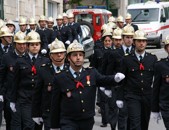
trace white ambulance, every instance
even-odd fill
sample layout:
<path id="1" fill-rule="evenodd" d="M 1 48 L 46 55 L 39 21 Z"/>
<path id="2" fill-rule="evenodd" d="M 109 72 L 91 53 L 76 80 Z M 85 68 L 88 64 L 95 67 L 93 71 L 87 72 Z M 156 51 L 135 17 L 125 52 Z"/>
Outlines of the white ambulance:
<path id="1" fill-rule="evenodd" d="M 157 2 L 149 1 L 145 3 L 132 4 L 128 6 L 127 10 L 132 16 L 132 23 L 138 25 L 139 29 L 143 29 L 146 33 L 147 31 L 148 44 L 150 45 L 154 45 L 158 48 L 161 48 L 162 42 L 164 42 L 166 36 L 169 35 L 169 2 Z"/>

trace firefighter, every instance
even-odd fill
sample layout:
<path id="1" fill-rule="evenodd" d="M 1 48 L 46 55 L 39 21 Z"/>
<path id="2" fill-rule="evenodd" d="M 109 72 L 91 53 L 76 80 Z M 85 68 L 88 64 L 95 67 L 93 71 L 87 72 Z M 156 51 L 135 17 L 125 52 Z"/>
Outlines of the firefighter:
<path id="1" fill-rule="evenodd" d="M 126 24 L 123 26 L 127 26 L 125 25 L 130 24 L 134 29 L 136 32 L 138 30 L 138 26 L 132 23 L 132 17 L 130 13 L 127 13 L 125 19 Z"/>
<path id="2" fill-rule="evenodd" d="M 130 54 L 125 56 L 122 62 L 122 71 L 126 76 L 126 77 L 122 86 L 121 87 L 126 90 L 125 91 L 125 98 L 127 102 L 128 115 L 129 119 L 129 123 L 130 130 L 148 130 L 149 119 L 150 117 L 151 103 L 152 91 L 152 87 L 154 72 L 154 66 L 157 60 L 157 57 L 145 51 L 146 46 L 147 44 L 147 40 L 145 32 L 141 30 L 137 30 L 135 33 L 134 38 L 135 51 L 134 52 Z"/>
<path id="3" fill-rule="evenodd" d="M 99 85 L 99 86 L 107 84 L 114 84 L 115 82 L 119 82 L 125 77 L 122 73 L 118 73 L 115 75 L 107 76 L 107 77 L 102 75 L 95 70 L 97 69 L 90 68 L 86 68 L 86 69 L 82 67 L 84 62 L 84 52 L 85 54 L 83 47 L 80 43 L 74 42 L 70 44 L 67 50 L 67 56 L 70 63 L 70 67 L 64 71 L 63 71 L 54 77 L 52 96 L 51 111 L 51 129 L 53 130 L 57 130 L 59 127 L 62 130 L 72 129 L 72 130 L 76 129 L 77 130 L 92 130 L 94 124 L 95 106 L 96 86 Z"/>
<path id="4" fill-rule="evenodd" d="M 19 23 L 20 31 L 26 34 L 27 34 L 27 30 L 26 32 L 27 26 L 27 18 L 23 17 L 20 17 L 19 19 Z"/>
<path id="5" fill-rule="evenodd" d="M 53 17 L 49 17 L 47 21 L 47 28 L 51 30 L 53 30 L 54 21 Z"/>
<path id="6" fill-rule="evenodd" d="M 15 34 L 15 30 L 16 28 L 14 22 L 12 20 L 8 20 L 6 24 L 6 25 L 10 30 L 13 35 Z"/>
<path id="7" fill-rule="evenodd" d="M 3 55 L 1 64 L 0 69 L 0 81 L 1 91 L 0 91 L 4 96 L 4 100 L 5 100 L 4 104 L 4 108 L 6 123 L 6 130 L 10 130 L 14 129 L 13 126 L 15 124 L 15 120 L 18 119 L 16 114 L 12 112 L 11 113 L 10 105 L 11 87 L 12 87 L 11 83 L 13 82 L 13 79 L 11 78 L 13 74 L 16 62 L 18 57 L 20 57 L 24 55 L 26 51 L 27 48 L 26 43 L 25 37 L 26 37 L 25 33 L 21 32 L 17 32 L 14 37 L 14 44 L 13 42 L 14 50 L 12 51 L 10 51 L 4 55 Z"/>
<path id="8" fill-rule="evenodd" d="M 53 79 L 54 75 L 67 68 L 68 67 L 67 64 L 64 63 L 66 56 L 66 50 L 64 45 L 63 42 L 62 42 L 57 39 L 51 43 L 50 45 L 49 43 L 50 52 L 50 56 L 51 61 L 41 65 L 38 71 L 38 81 L 36 86 L 34 90 L 32 108 L 32 116 L 34 121 L 38 124 L 40 124 L 40 122 L 43 118 L 44 125 L 44 129 L 46 130 L 50 130 L 50 114 L 51 100 L 51 96 L 53 84 Z"/>
<path id="9" fill-rule="evenodd" d="M 32 119 L 31 115 L 32 111 L 32 100 L 33 90 L 37 82 L 37 71 L 38 67 L 44 64 L 48 61 L 48 59 L 40 55 L 39 53 L 41 45 L 40 37 L 38 33 L 34 31 L 32 31 L 27 35 L 26 39 L 27 39 L 28 52 L 27 52 L 24 57 L 19 57 L 17 60 L 16 65 L 14 71 L 13 79 L 10 105 L 11 109 L 14 113 L 18 113 L 19 117 L 18 120 L 16 120 L 14 128 L 16 130 L 21 130 L 21 128 L 29 130 L 34 130 L 34 126 L 35 127 L 37 126 Z M 36 130 L 41 129 L 39 128 L 35 128 Z"/>
<path id="10" fill-rule="evenodd" d="M 151 117 L 157 121 L 161 119 L 161 115 L 162 115 L 163 120 L 166 130 L 169 130 L 169 120 L 168 111 L 169 111 L 168 107 L 167 107 L 169 103 L 168 100 L 169 96 L 168 92 L 169 76 L 168 78 L 169 68 L 168 64 L 169 58 L 167 55 L 167 57 L 162 59 L 155 64 L 155 75 L 153 87 L 152 105 L 151 110 Z M 169 36 L 167 36 L 165 41 L 165 45 L 164 48 L 167 53 L 169 56 Z M 161 114 L 160 113 L 161 111 Z"/>
<path id="11" fill-rule="evenodd" d="M 117 20 L 116 18 L 116 23 L 119 28 L 122 29 L 124 26 L 124 18 L 122 16 L 118 16 Z"/>

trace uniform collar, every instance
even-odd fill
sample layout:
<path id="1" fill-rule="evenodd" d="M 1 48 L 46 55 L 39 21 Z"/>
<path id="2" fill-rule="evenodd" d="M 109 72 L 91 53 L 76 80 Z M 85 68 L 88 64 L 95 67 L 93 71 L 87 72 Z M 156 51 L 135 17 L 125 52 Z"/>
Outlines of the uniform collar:
<path id="1" fill-rule="evenodd" d="M 64 68 L 64 64 L 60 66 L 56 66 L 56 65 L 52 63 L 54 69 L 57 74 L 58 72 L 57 67 L 60 67 L 60 70 L 63 70 Z"/>
<path id="2" fill-rule="evenodd" d="M 135 54 L 138 60 L 140 60 L 140 56 L 142 56 L 143 59 L 145 55 L 145 51 L 141 54 L 140 54 L 135 51 Z"/>
<path id="3" fill-rule="evenodd" d="M 76 76 L 75 72 L 70 65 L 69 69 L 74 78 L 76 78 Z M 82 68 L 78 71 L 81 72 L 82 72 Z"/>
<path id="4" fill-rule="evenodd" d="M 38 55 L 39 54 L 33 55 L 28 52 L 28 54 L 31 60 L 33 56 L 34 57 L 37 59 Z"/>
<path id="5" fill-rule="evenodd" d="M 131 52 L 132 46 L 128 47 L 127 46 L 123 44 L 122 47 L 124 51 L 125 52 L 127 48 L 129 48 L 129 52 Z"/>

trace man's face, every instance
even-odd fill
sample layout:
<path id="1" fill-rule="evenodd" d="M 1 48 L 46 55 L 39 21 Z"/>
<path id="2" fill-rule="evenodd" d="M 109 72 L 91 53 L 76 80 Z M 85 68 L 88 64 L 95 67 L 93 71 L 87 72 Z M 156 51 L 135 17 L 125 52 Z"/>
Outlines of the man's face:
<path id="1" fill-rule="evenodd" d="M 34 43 L 29 43 L 28 48 L 29 52 L 34 55 L 38 54 L 40 50 L 41 44 L 38 42 Z"/>
<path id="2" fill-rule="evenodd" d="M 61 62 L 65 60 L 62 60 L 66 58 L 65 57 L 66 53 L 64 52 L 58 52 L 56 53 L 52 53 L 50 54 L 50 58 L 52 61 L 53 62 Z"/>
<path id="3" fill-rule="evenodd" d="M 68 18 L 67 17 L 63 17 L 63 24 L 65 24 L 65 26 L 68 22 Z"/>
<path id="4" fill-rule="evenodd" d="M 26 43 L 16 43 L 15 45 L 15 49 L 16 49 L 18 53 L 22 54 L 26 51 L 27 47 Z"/>
<path id="5" fill-rule="evenodd" d="M 27 27 L 26 23 L 25 25 L 20 25 L 20 30 L 23 32 L 25 32 Z"/>
<path id="6" fill-rule="evenodd" d="M 1 40 L 4 45 L 7 45 L 12 43 L 12 36 L 4 36 L 6 37 L 2 37 Z"/>
<path id="7" fill-rule="evenodd" d="M 41 28 L 46 28 L 46 26 L 47 22 L 45 20 L 41 20 L 40 19 L 39 24 Z"/>
<path id="8" fill-rule="evenodd" d="M 115 39 L 114 37 L 113 42 L 113 43 L 116 48 L 120 48 L 122 44 L 122 39 Z"/>
<path id="9" fill-rule="evenodd" d="M 35 30 L 36 26 L 36 24 L 31 24 L 29 25 L 31 30 Z"/>
<path id="10" fill-rule="evenodd" d="M 103 42 L 104 43 L 104 47 L 108 48 L 112 47 L 112 39 L 108 36 L 106 36 Z"/>
<path id="11" fill-rule="evenodd" d="M 124 35 L 123 37 L 123 41 L 126 46 L 129 47 L 133 44 L 133 35 Z"/>
<path id="12" fill-rule="evenodd" d="M 130 19 L 125 19 L 126 24 L 130 24 L 132 20 Z"/>
<path id="13" fill-rule="evenodd" d="M 54 23 L 50 21 L 48 21 L 47 24 L 48 28 L 53 28 Z"/>
<path id="14" fill-rule="evenodd" d="M 62 25 L 63 21 L 62 19 L 57 19 L 56 22 L 57 20 L 57 25 L 60 26 Z"/>
<path id="15" fill-rule="evenodd" d="M 134 42 L 135 48 L 137 52 L 143 52 L 145 50 L 147 43 L 147 41 L 145 40 L 140 40 L 136 39 Z"/>
<path id="16" fill-rule="evenodd" d="M 82 52 L 72 52 L 68 57 L 68 61 L 70 62 L 70 66 L 75 67 L 82 67 L 84 62 L 84 53 Z"/>
<path id="17" fill-rule="evenodd" d="M 124 26 L 124 22 L 117 22 L 117 25 L 119 28 L 123 28 Z"/>
<path id="18" fill-rule="evenodd" d="M 69 23 L 70 23 L 74 22 L 74 18 L 69 18 Z"/>
<path id="19" fill-rule="evenodd" d="M 7 26 L 12 34 L 13 32 L 14 34 L 15 28 L 15 26 L 11 24 L 8 24 Z"/>

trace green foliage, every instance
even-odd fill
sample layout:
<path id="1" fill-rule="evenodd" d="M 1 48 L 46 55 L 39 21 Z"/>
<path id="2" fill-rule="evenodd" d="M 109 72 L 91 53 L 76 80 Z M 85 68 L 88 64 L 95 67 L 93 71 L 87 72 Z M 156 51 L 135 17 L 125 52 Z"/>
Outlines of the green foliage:
<path id="1" fill-rule="evenodd" d="M 73 5 L 74 4 L 81 5 L 82 0 L 70 0 L 69 3 L 69 4 Z"/>

